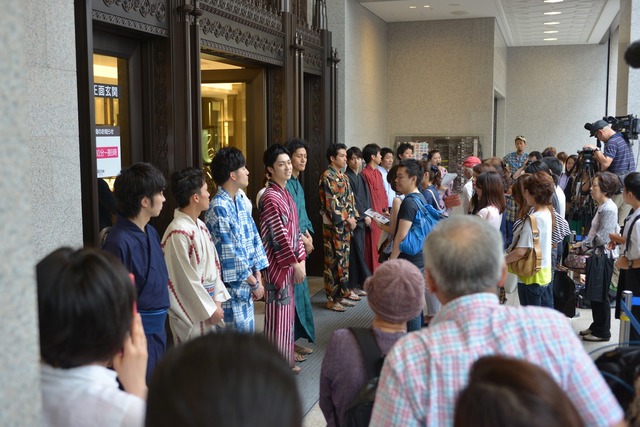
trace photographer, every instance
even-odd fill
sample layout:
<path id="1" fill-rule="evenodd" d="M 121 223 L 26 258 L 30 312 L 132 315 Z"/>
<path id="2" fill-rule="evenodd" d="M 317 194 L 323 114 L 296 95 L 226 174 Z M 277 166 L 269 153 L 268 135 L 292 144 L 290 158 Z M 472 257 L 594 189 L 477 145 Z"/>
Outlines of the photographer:
<path id="1" fill-rule="evenodd" d="M 532 152 L 528 154 L 527 160 L 522 164 L 522 166 L 512 173 L 512 178 L 515 179 L 519 178 L 525 171 L 528 166 L 534 162 L 542 160 L 543 156 L 542 155 L 539 151 L 532 151 Z"/>
<path id="2" fill-rule="evenodd" d="M 590 130 L 590 135 L 605 143 L 603 152 L 593 144 L 584 145 L 583 150 L 593 150 L 593 157 L 601 166 L 601 170 L 610 172 L 615 174 L 622 178 L 630 172 L 635 171 L 636 167 L 631 147 L 629 143 L 625 140 L 622 134 L 613 130 L 608 122 L 604 120 L 599 120 L 591 124 L 589 123 L 585 124 L 585 129 Z M 612 198 L 618 209 L 618 223 L 621 225 L 630 211 L 630 206 L 624 203 L 622 194 L 616 194 Z"/>

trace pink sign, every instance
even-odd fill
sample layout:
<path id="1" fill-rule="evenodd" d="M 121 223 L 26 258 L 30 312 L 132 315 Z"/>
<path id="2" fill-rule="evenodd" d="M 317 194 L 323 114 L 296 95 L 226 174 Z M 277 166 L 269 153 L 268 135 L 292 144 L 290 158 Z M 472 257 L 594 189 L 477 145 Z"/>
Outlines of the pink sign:
<path id="1" fill-rule="evenodd" d="M 104 147 L 97 147 L 96 150 L 96 155 L 97 159 L 101 159 L 118 158 L 119 156 L 119 147 L 115 146 L 108 146 Z"/>

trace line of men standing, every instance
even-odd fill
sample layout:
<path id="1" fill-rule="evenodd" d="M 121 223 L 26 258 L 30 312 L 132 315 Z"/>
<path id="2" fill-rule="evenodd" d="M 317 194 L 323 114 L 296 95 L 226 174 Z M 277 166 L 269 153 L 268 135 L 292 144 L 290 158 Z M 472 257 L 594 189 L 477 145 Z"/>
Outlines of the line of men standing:
<path id="1" fill-rule="evenodd" d="M 299 176 L 306 166 L 308 146 L 300 139 L 288 141 L 286 146 L 270 146 L 265 153 L 264 162 L 270 179 L 259 206 L 261 227 L 259 231 L 251 216 L 243 189 L 248 185 L 249 173 L 242 151 L 232 147 L 221 148 L 212 161 L 212 176 L 218 190 L 211 200 L 204 173 L 195 167 L 173 173 L 171 180 L 171 189 L 177 204 L 173 220 L 161 238 L 149 221 L 160 214 L 164 201 L 165 179 L 158 169 L 147 163 L 137 163 L 121 171 L 113 186 L 119 215 L 104 240 L 103 249 L 117 256 L 132 274 L 138 294 L 138 306 L 147 338 L 149 355 L 147 380 L 168 346 L 165 324 L 168 317 L 174 343 L 179 344 L 211 331 L 223 328 L 252 333 L 255 328 L 253 301 L 264 297 L 266 302 L 265 332 L 279 348 L 294 370 L 296 362 L 311 350 L 293 345 L 301 337 L 313 343 L 315 334 L 304 258 L 314 249 L 311 235 L 313 228 L 306 212 L 305 199 Z M 362 281 L 378 267 L 377 247 L 381 231 L 363 212 L 368 206 L 380 213 L 389 211 L 389 200 L 383 176 L 388 171 L 379 146 L 370 143 L 363 150 L 352 150 L 349 173 L 341 172 L 347 165 L 347 148 L 342 144 L 332 144 L 327 151 L 328 169 L 320 178 L 325 262 L 325 286 L 328 297 L 327 308 L 344 312 L 344 306 L 366 294 L 360 289 Z M 363 273 L 349 285 L 349 263 L 352 233 L 358 226 L 359 219 L 362 232 L 357 237 L 364 254 Z M 356 186 L 366 202 L 357 207 L 352 189 Z M 362 157 L 367 164 L 360 174 Z"/>
<path id="2" fill-rule="evenodd" d="M 253 301 L 266 297 L 265 333 L 279 348 L 294 370 L 294 317 L 297 323 L 295 338 L 304 337 L 313 343 L 314 333 L 304 262 L 307 253 L 313 249 L 310 236 L 311 226 L 305 211 L 302 223 L 298 221 L 298 212 L 305 205 L 293 201 L 305 200 L 297 177 L 306 164 L 306 146 L 303 142 L 295 151 L 303 161 L 298 161 L 296 178 L 291 186 L 292 195 L 285 189 L 292 174 L 292 163 L 288 152 L 283 146 L 269 164 L 266 150 L 265 165 L 272 178 L 260 204 L 262 228 L 260 234 L 247 208 L 246 197 L 240 190 L 248 185 L 248 172 L 243 154 L 234 147 L 222 148 L 212 160 L 213 179 L 219 188 L 211 201 L 204 173 L 196 168 L 188 168 L 174 173 L 171 178 L 171 189 L 177 204 L 173 220 L 161 238 L 149 221 L 160 214 L 164 201 L 165 179 L 158 169 L 147 163 L 137 163 L 121 171 L 114 184 L 114 194 L 118 207 L 117 223 L 109 229 L 102 248 L 117 256 L 130 271 L 138 294 L 138 306 L 147 338 L 149 358 L 147 380 L 167 349 L 165 324 L 167 317 L 175 345 L 224 327 L 251 334 L 255 328 Z M 293 290 L 295 286 L 298 303 L 300 313 L 294 314 Z M 198 219 L 205 212 L 205 221 Z M 293 248 L 286 252 L 287 243 Z"/>

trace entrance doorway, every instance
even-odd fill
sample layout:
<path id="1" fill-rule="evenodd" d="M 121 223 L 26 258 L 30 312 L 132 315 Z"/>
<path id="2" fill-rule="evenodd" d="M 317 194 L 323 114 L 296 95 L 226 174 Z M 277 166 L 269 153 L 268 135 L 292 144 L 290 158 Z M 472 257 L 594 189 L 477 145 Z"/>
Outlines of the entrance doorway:
<path id="1" fill-rule="evenodd" d="M 245 191 L 252 202 L 263 183 L 264 168 L 262 164 L 262 154 L 266 146 L 266 111 L 265 74 L 263 68 L 253 68 L 232 63 L 226 59 L 207 54 L 201 54 L 201 110 L 202 118 L 201 141 L 201 153 L 204 170 L 207 176 L 209 188 L 215 188 L 211 175 L 210 163 L 217 151 L 225 147 L 235 147 L 242 151 L 247 161 L 247 167 L 250 173 L 249 186 Z"/>

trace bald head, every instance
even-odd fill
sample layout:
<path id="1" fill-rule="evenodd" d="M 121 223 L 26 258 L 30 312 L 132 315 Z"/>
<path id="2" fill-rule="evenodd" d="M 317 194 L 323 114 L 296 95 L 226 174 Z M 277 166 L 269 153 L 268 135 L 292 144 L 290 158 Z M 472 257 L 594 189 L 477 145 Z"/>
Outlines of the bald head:
<path id="1" fill-rule="evenodd" d="M 495 292 L 496 288 L 502 277 L 504 264 L 504 257 L 501 233 L 487 222 L 476 216 L 468 215 L 458 215 L 439 222 L 432 232 L 428 236 L 425 242 L 424 252 L 425 256 L 425 268 L 432 277 L 441 292 L 450 298 L 481 292 Z"/>

